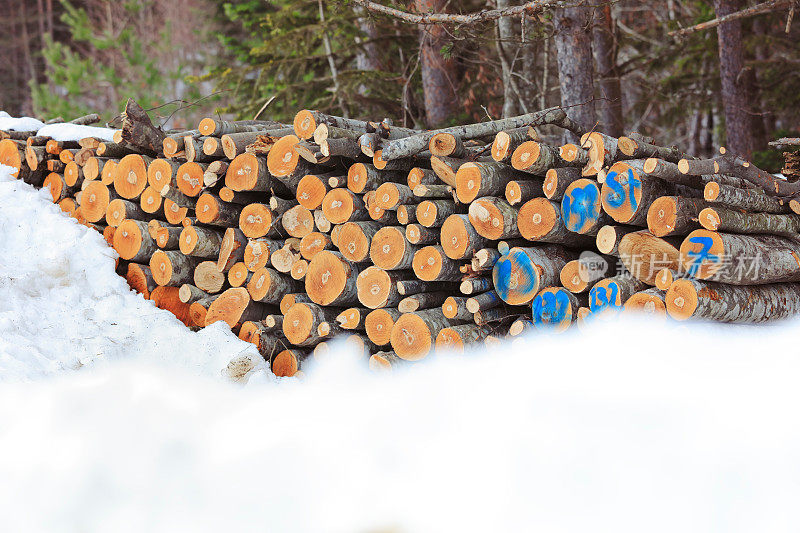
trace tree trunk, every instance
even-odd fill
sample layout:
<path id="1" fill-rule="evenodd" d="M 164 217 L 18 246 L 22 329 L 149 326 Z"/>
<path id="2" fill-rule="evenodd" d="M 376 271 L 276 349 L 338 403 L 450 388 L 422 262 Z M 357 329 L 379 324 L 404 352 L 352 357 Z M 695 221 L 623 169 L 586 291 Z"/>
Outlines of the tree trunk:
<path id="1" fill-rule="evenodd" d="M 744 65 L 741 21 L 735 20 L 718 25 L 717 30 L 720 62 L 721 94 L 725 115 L 727 148 L 734 153 L 750 161 L 752 154 L 752 138 L 751 119 L 747 113 L 748 103 L 747 87 L 741 76 Z M 745 7 L 743 0 L 714 0 L 716 16 L 721 17 L 735 12 Z"/>
<path id="2" fill-rule="evenodd" d="M 570 117 L 586 130 L 591 130 L 595 126 L 596 118 L 594 101 L 593 68 L 590 17 L 590 7 L 572 7 L 554 10 L 554 22 L 557 30 L 554 38 L 556 43 L 562 106 Z M 578 142 L 578 136 L 570 132 L 565 133 L 566 142 Z"/>
<path id="3" fill-rule="evenodd" d="M 456 95 L 457 76 L 454 61 L 443 57 L 441 50 L 448 41 L 446 31 L 441 25 L 433 25 L 420 27 L 420 45 L 421 71 L 427 126 L 432 127 L 440 126 L 445 123 L 454 115 L 458 101 Z M 448 2 L 444 0 L 415 0 L 415 6 L 418 12 L 424 13 L 433 12 L 443 12 Z"/>
<path id="4" fill-rule="evenodd" d="M 595 9 L 595 25 L 593 31 L 593 39 L 594 55 L 597 71 L 601 100 L 600 109 L 600 129 L 605 133 L 614 137 L 622 136 L 624 125 L 622 111 L 622 99 L 619 74 L 616 63 L 617 55 L 617 41 L 611 11 L 611 3 L 606 3 Z"/>

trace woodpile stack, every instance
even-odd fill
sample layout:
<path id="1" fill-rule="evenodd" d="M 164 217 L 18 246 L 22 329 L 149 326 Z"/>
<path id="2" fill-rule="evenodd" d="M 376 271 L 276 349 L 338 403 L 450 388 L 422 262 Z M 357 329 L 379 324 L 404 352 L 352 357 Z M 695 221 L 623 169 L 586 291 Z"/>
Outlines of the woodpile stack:
<path id="1" fill-rule="evenodd" d="M 133 288 L 193 328 L 224 320 L 241 338 L 255 344 L 278 376 L 296 375 L 306 358 L 325 356 L 331 339 L 342 336 L 370 353 L 370 366 L 381 369 L 424 358 L 438 348 L 463 350 L 465 346 L 538 329 L 553 332 L 624 312 L 644 312 L 658 320 L 691 318 L 732 322 L 763 322 L 800 313 L 800 183 L 785 182 L 722 150 L 717 158 L 701 160 L 636 133 L 618 138 L 582 130 L 558 107 L 522 116 L 431 131 L 421 131 L 302 110 L 291 125 L 272 121 L 226 121 L 206 118 L 193 131 L 161 132 L 135 103 L 129 101 L 117 142 L 62 142 L 10 134 L 0 144 L 0 163 L 16 167 L 18 178 L 47 190 L 66 213 L 101 232 L 119 254 L 118 268 Z M 558 127 L 579 135 L 581 144 L 561 145 L 539 134 Z"/>

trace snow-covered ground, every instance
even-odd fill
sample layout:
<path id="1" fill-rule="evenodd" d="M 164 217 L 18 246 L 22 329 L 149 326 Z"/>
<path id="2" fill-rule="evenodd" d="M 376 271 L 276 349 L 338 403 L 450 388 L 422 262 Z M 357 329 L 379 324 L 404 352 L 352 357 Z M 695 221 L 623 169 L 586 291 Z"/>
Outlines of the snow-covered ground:
<path id="1" fill-rule="evenodd" d="M 113 255 L 98 235 L 69 219 L 41 193 L 0 171 L 0 531 L 129 532 L 307 531 L 312 532 L 519 531 L 754 532 L 797 530 L 800 492 L 800 428 L 795 412 L 800 403 L 797 323 L 759 328 L 661 325 L 628 320 L 601 324 L 579 335 L 541 337 L 461 357 L 441 356 L 390 375 L 368 374 L 362 357 L 342 349 L 309 370 L 304 381 L 276 379 L 260 368 L 245 386 L 228 383 L 220 374 L 228 361 L 253 350 L 220 327 L 192 334 L 174 318 L 133 294 L 113 271 Z"/>
<path id="2" fill-rule="evenodd" d="M 58 123 L 46 125 L 37 119 L 29 117 L 12 117 L 5 112 L 0 111 L 0 130 L 7 131 L 36 131 L 38 135 L 49 137 L 59 141 L 77 140 L 87 137 L 95 137 L 108 142 L 113 140 L 114 129 L 99 127 L 79 125 L 67 123 Z"/>

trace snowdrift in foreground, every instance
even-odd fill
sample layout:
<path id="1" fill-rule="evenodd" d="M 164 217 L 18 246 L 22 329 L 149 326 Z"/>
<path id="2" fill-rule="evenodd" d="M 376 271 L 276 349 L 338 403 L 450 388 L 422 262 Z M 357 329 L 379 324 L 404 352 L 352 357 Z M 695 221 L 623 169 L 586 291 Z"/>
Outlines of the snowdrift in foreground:
<path id="1" fill-rule="evenodd" d="M 180 366 L 195 374 L 218 375 L 231 359 L 243 353 L 257 353 L 253 346 L 238 339 L 222 326 L 205 329 L 199 333 L 192 333 L 170 313 L 159 309 L 130 290 L 126 282 L 114 272 L 114 251 L 108 247 L 100 234 L 75 222 L 53 204 L 45 190 L 37 191 L 23 182 L 10 178 L 10 167 L 0 167 L 0 316 L 0 381 L 25 380 L 74 369 L 92 363 L 133 358 Z"/>
<path id="2" fill-rule="evenodd" d="M 361 358 L 341 348 L 307 371 L 306 381 L 273 379 L 263 370 L 243 388 L 220 381 L 220 371 L 231 358 L 254 350 L 219 327 L 192 334 L 171 315 L 132 293 L 113 271 L 113 254 L 98 235 L 65 216 L 45 196 L 0 171 L 0 381 L 0 449 L 0 531 L 162 532 L 305 531 L 309 532 L 524 531 L 746 532 L 791 530 L 798 522 L 800 425 L 794 412 L 800 401 L 797 323 L 757 328 L 667 326 L 631 320 L 599 323 L 581 335 L 539 336 L 504 347 L 458 357 L 443 355 L 386 376 L 368 374 Z"/>

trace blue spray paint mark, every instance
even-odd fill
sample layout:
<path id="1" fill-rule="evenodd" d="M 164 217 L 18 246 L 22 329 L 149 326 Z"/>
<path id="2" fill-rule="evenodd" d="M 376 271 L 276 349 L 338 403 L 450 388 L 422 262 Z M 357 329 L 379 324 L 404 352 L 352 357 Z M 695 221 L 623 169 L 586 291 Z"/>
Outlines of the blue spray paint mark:
<path id="1" fill-rule="evenodd" d="M 702 248 L 698 251 L 690 251 L 686 253 L 691 259 L 691 263 L 687 272 L 688 276 L 694 276 L 697 272 L 704 261 L 715 263 L 719 262 L 719 258 L 717 255 L 708 253 L 713 245 L 713 240 L 711 237 L 703 236 L 696 236 L 689 239 L 689 243 L 700 244 Z"/>
<path id="2" fill-rule="evenodd" d="M 500 298 L 508 303 L 510 298 L 533 293 L 538 285 L 538 272 L 529 257 L 523 251 L 512 249 L 507 256 L 500 258 L 493 269 L 493 278 L 495 290 Z"/>
<path id="3" fill-rule="evenodd" d="M 635 175 L 632 169 L 628 168 L 627 173 L 627 192 L 625 187 L 618 178 L 619 174 L 615 171 L 609 173 L 606 177 L 606 183 L 612 191 L 607 194 L 605 198 L 608 205 L 613 208 L 618 208 L 623 205 L 627 198 L 629 200 L 632 210 L 636 211 L 638 204 L 635 194 L 637 190 L 641 188 L 641 181 Z"/>
<path id="4" fill-rule="evenodd" d="M 589 303 L 590 309 L 593 313 L 608 308 L 617 308 L 621 306 L 616 303 L 619 290 L 619 286 L 614 280 L 608 283 L 607 287 L 596 285 L 591 289 Z"/>
<path id="5" fill-rule="evenodd" d="M 588 183 L 584 188 L 577 187 L 564 197 L 562 201 L 562 218 L 566 227 L 571 231 L 576 232 L 583 228 L 588 220 L 596 220 L 599 215 L 599 205 L 597 205 L 598 193 L 598 188 L 592 183 Z"/>
<path id="6" fill-rule="evenodd" d="M 532 304 L 532 317 L 534 325 L 547 324 L 557 324 L 563 321 L 570 306 L 570 301 L 564 290 L 542 292 L 535 298 Z"/>

